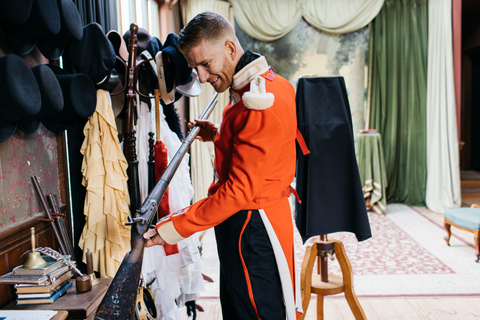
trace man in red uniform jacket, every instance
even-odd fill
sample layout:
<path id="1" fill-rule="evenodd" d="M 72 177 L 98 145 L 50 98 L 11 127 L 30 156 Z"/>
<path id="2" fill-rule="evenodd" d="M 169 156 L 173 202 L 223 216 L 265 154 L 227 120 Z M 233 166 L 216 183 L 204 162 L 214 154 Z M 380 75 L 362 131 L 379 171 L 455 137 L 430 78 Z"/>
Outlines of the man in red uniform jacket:
<path id="1" fill-rule="evenodd" d="M 220 127 L 208 121 L 197 121 L 201 127 L 199 139 L 203 141 L 214 141 L 216 178 L 209 188 L 209 196 L 186 208 L 161 219 L 154 229 L 145 232 L 146 246 L 168 243 L 173 244 L 199 231 L 214 227 L 220 261 L 220 295 L 224 319 L 286 319 L 293 320 L 301 310 L 295 307 L 295 286 L 293 221 L 289 203 L 290 186 L 295 174 L 296 148 L 295 150 L 296 120 L 294 88 L 288 81 L 274 72 L 263 56 L 242 49 L 231 24 L 223 17 L 211 12 L 204 12 L 192 19 L 181 31 L 179 37 L 179 47 L 191 67 L 195 67 L 201 83 L 209 82 L 218 93 L 230 89 L 231 101 L 225 108 Z"/>

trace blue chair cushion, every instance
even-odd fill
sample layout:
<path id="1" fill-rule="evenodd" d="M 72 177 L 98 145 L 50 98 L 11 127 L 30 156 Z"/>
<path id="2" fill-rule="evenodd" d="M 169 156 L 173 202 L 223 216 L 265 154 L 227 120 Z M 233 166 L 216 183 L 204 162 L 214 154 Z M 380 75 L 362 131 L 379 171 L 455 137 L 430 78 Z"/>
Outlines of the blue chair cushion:
<path id="1" fill-rule="evenodd" d="M 453 209 L 447 209 L 445 212 L 445 218 L 449 221 L 456 225 L 467 229 L 472 230 L 480 229 L 480 208 L 455 208 Z"/>

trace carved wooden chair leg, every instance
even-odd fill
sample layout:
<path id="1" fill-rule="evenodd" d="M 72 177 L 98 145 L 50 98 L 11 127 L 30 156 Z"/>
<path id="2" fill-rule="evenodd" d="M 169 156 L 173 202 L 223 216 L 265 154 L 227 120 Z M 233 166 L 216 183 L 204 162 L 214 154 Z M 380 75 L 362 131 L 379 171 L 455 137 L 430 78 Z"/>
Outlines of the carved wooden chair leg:
<path id="1" fill-rule="evenodd" d="M 475 236 L 474 237 L 476 249 L 476 258 L 477 256 L 476 262 L 479 262 L 480 258 L 480 229 L 476 229 L 474 233 Z"/>
<path id="2" fill-rule="evenodd" d="M 447 236 L 443 238 L 446 242 L 448 246 L 449 245 L 450 247 L 449 241 L 451 237 L 451 225 L 446 218 L 445 220 L 444 218 L 444 227 L 447 233 Z"/>

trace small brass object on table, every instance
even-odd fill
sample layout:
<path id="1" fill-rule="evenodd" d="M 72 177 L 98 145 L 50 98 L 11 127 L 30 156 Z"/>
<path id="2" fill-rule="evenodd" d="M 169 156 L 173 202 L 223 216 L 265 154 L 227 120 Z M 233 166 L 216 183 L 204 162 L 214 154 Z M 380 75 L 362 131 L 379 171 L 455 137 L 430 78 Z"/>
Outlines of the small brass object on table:
<path id="1" fill-rule="evenodd" d="M 29 269 L 38 268 L 39 268 L 46 265 L 46 261 L 42 258 L 40 253 L 35 250 L 35 228 L 31 226 L 31 242 L 32 248 L 31 252 L 28 253 L 27 258 L 24 264 L 23 263 L 23 268 Z"/>

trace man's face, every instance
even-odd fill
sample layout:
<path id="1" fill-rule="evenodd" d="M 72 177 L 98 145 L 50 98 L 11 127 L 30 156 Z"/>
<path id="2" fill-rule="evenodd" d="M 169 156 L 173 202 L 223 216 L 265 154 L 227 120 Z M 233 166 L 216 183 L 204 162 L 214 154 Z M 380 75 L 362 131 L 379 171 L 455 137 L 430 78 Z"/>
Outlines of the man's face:
<path id="1" fill-rule="evenodd" d="M 230 42 L 223 43 L 220 41 L 204 41 L 183 54 L 188 62 L 190 67 L 195 68 L 198 74 L 200 82 L 203 83 L 207 82 L 211 84 L 216 92 L 222 93 L 231 86 L 235 69 L 234 58 L 233 60 L 235 48 L 232 48 L 232 43 Z"/>

